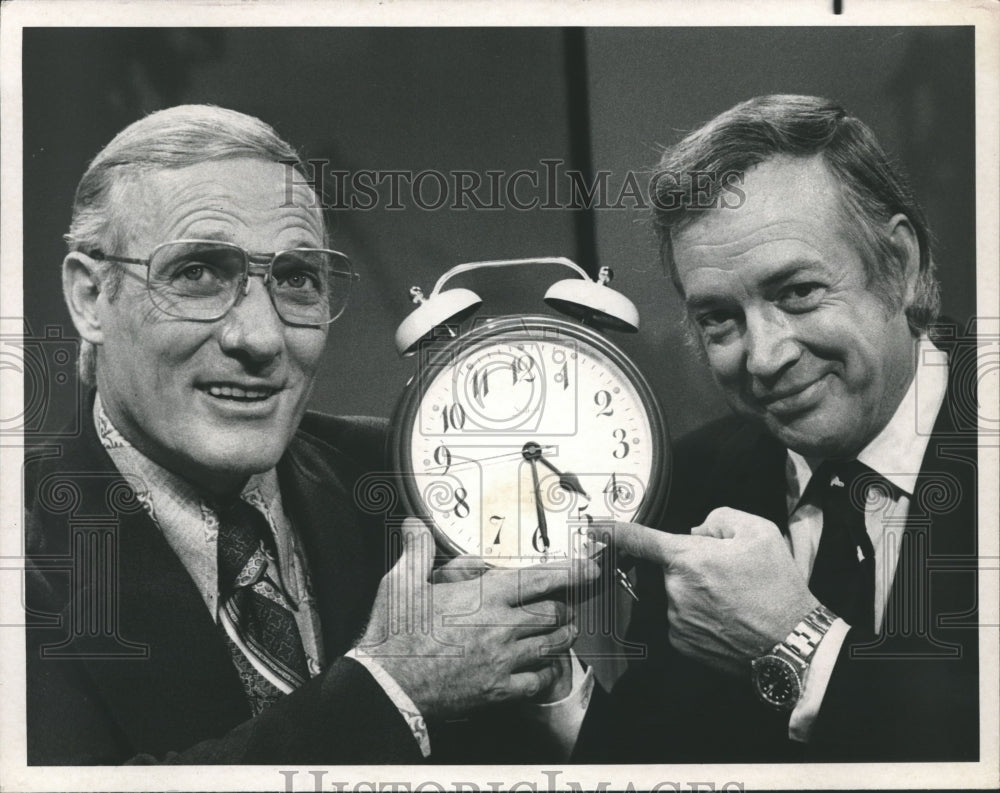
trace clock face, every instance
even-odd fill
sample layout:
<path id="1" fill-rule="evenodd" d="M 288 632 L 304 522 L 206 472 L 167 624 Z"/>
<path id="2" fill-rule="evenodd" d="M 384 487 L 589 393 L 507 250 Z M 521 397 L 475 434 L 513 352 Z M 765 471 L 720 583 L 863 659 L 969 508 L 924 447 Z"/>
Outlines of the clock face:
<path id="1" fill-rule="evenodd" d="M 601 528 L 616 520 L 634 520 L 649 512 L 663 486 L 664 448 L 662 421 L 645 381 L 619 349 L 588 328 L 552 318 L 517 318 L 498 319 L 472 332 L 420 366 L 411 401 L 398 420 L 400 467 L 408 476 L 408 489 L 418 511 L 433 522 L 440 542 L 449 552 L 477 554 L 494 566 L 517 567 L 598 552 Z"/>

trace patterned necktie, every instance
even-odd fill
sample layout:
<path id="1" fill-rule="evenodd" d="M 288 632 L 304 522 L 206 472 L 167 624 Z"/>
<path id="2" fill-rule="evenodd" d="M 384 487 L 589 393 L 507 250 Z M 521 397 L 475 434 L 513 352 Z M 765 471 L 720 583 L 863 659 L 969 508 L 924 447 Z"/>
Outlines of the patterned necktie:
<path id="1" fill-rule="evenodd" d="M 862 463 L 855 460 L 846 462 L 825 461 L 816 472 L 814 478 L 823 512 L 823 527 L 819 546 L 809 583 L 810 591 L 827 607 L 853 627 L 867 634 L 874 634 L 875 553 L 865 525 L 865 508 L 873 487 L 881 488 L 883 498 L 892 492 L 892 487 L 886 479 Z"/>
<path id="2" fill-rule="evenodd" d="M 254 715 L 259 713 L 283 695 L 289 693 L 310 678 L 300 635 L 287 599 L 268 571 L 276 562 L 270 529 L 263 515 L 241 499 L 237 500 L 221 512 L 218 535 L 218 579 L 220 596 L 219 619 Z"/>

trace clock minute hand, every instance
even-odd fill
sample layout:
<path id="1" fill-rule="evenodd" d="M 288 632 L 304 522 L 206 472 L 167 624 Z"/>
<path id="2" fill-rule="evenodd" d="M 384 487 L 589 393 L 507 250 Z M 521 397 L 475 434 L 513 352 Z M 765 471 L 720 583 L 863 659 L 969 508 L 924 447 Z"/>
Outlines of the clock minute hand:
<path id="1" fill-rule="evenodd" d="M 541 457 L 541 446 L 535 442 L 529 441 L 523 447 L 521 452 L 525 460 L 530 461 L 532 475 L 537 518 L 539 524 L 538 528 L 544 548 L 546 552 L 550 546 L 547 529 L 547 523 L 541 497 L 539 476 L 537 470 L 537 462 Z"/>
<path id="2" fill-rule="evenodd" d="M 549 549 L 550 545 L 547 528 L 547 523 L 544 509 L 542 503 L 540 489 L 540 483 L 537 468 L 536 460 L 528 458 L 531 465 L 536 511 L 538 522 L 538 526 L 543 546 L 546 551 Z"/>
<path id="3" fill-rule="evenodd" d="M 540 462 L 559 477 L 559 484 L 564 489 L 576 492 L 589 499 L 589 495 L 585 491 L 575 475 L 563 473 L 543 456 L 541 446 L 534 442 L 527 442 L 522 449 L 523 456 L 532 463 L 532 471 L 535 484 L 536 504 L 539 510 L 540 521 L 544 520 L 539 497 L 539 486 L 536 467 L 536 460 Z M 614 571 L 615 579 L 618 584 L 635 602 L 640 601 L 628 577 L 621 568 L 616 565 Z M 547 549 L 548 545 L 543 531 L 543 539 Z"/>

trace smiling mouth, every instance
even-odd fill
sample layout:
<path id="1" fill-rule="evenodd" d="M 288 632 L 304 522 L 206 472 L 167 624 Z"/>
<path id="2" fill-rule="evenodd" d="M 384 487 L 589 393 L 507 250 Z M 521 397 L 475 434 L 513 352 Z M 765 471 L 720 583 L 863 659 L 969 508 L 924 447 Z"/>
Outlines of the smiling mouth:
<path id="1" fill-rule="evenodd" d="M 795 413 L 811 407 L 817 392 L 817 388 L 822 378 L 794 389 L 789 389 L 777 394 L 768 394 L 758 400 L 764 410 L 770 413 Z"/>
<path id="2" fill-rule="evenodd" d="M 813 384 L 812 383 L 793 389 L 787 390 L 781 393 L 774 394 L 774 393 L 768 395 L 761 400 L 765 404 L 775 403 L 794 398 L 808 389 Z"/>
<path id="3" fill-rule="evenodd" d="M 266 400 L 277 393 L 280 389 L 261 387 L 243 387 L 229 384 L 204 386 L 202 390 L 214 398 L 242 402 L 260 402 Z"/>

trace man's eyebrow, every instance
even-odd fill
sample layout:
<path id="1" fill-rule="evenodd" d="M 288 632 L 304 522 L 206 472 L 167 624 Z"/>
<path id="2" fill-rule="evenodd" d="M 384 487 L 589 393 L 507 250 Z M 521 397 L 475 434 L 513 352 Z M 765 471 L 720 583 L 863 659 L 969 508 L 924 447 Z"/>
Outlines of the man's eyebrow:
<path id="1" fill-rule="evenodd" d="M 695 295 L 684 298 L 685 308 L 691 312 L 712 308 L 716 308 L 722 305 L 730 304 L 735 302 L 723 295 Z"/>
<path id="2" fill-rule="evenodd" d="M 231 240 L 227 234 L 220 230 L 207 231 L 207 232 L 190 235 L 186 238 L 191 239 L 218 242 L 231 242 Z"/>
<path id="3" fill-rule="evenodd" d="M 809 258 L 801 258 L 785 262 L 780 265 L 772 272 L 764 276 L 758 283 L 757 288 L 765 291 L 772 290 L 800 274 L 828 273 L 828 266 L 820 260 Z M 691 312 L 716 308 L 737 302 L 725 294 L 703 293 L 705 294 L 689 294 L 684 297 L 685 308 Z"/>
<path id="4" fill-rule="evenodd" d="M 221 242 L 231 244 L 236 244 L 226 232 L 221 230 L 214 230 L 185 237 L 185 239 L 189 239 L 200 240 L 210 242 Z M 321 244 L 317 244 L 315 240 L 310 240 L 306 237 L 302 237 L 291 243 L 281 246 L 280 250 L 292 250 L 298 248 L 306 248 L 313 249 L 326 247 L 325 242 L 321 241 Z M 269 251 L 249 251 L 252 253 L 273 253 L 277 252 L 278 248 L 273 248 Z"/>
<path id="5" fill-rule="evenodd" d="M 803 273 L 807 274 L 819 271 L 826 273 L 827 269 L 822 261 L 815 259 L 795 259 L 784 263 L 777 269 L 762 279 L 760 283 L 765 290 L 780 285 L 795 276 Z"/>

